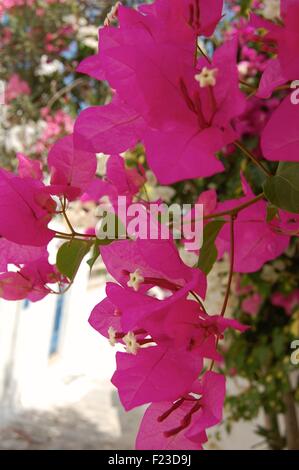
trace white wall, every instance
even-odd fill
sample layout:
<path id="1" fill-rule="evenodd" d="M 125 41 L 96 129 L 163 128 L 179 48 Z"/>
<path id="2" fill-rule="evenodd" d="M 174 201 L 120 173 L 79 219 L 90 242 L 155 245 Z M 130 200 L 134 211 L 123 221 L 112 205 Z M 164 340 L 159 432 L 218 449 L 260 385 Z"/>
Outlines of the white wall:
<path id="1" fill-rule="evenodd" d="M 77 275 L 74 285 L 65 296 L 64 309 L 57 353 L 49 358 L 49 351 L 55 315 L 57 295 L 50 295 L 38 303 L 30 303 L 28 307 L 24 309 L 24 302 L 12 302 L 0 301 L 0 419 L 4 420 L 20 408 L 43 407 L 47 408 L 50 403 L 57 403 L 66 399 L 63 390 L 63 382 L 68 378 L 87 375 L 91 377 L 99 378 L 108 383 L 115 367 L 115 351 L 109 347 L 108 342 L 92 329 L 88 322 L 88 318 L 93 307 L 105 297 L 105 279 L 102 275 L 96 278 L 92 289 L 88 288 L 89 269 L 84 262 Z"/>

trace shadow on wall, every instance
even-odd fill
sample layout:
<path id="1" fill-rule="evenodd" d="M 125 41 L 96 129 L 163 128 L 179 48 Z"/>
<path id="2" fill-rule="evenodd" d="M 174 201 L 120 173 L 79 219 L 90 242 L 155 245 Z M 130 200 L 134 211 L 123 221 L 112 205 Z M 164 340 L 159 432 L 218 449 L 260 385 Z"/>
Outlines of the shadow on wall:
<path id="1" fill-rule="evenodd" d="M 26 411 L 18 416 L 8 425 L 0 430 L 0 450 L 119 450 L 129 450 L 133 449 L 137 430 L 141 417 L 141 411 L 140 409 L 127 413 L 123 410 L 120 403 L 116 392 L 112 392 L 112 403 L 113 407 L 116 411 L 120 426 L 120 432 L 114 437 L 112 434 L 101 431 L 97 424 L 81 414 L 72 407 L 67 407 L 48 412 L 33 410 Z M 83 398 L 89 402 L 95 400 L 94 396 L 89 397 L 87 396 Z M 109 420 L 109 410 L 107 410 L 105 419 Z M 100 393 L 97 400 L 101 400 Z"/>
<path id="2" fill-rule="evenodd" d="M 141 407 L 135 409 L 129 412 L 125 411 L 120 403 L 117 391 L 113 391 L 112 396 L 112 404 L 116 409 L 118 414 L 118 418 L 120 423 L 121 437 L 115 442 L 114 449 L 123 450 L 129 450 L 135 448 L 135 441 L 141 419 L 145 410 Z"/>

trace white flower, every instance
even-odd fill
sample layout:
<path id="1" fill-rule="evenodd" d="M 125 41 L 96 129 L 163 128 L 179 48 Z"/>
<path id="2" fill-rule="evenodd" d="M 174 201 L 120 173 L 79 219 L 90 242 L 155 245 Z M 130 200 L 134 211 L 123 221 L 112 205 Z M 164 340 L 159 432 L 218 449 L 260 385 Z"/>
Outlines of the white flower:
<path id="1" fill-rule="evenodd" d="M 147 183 L 151 186 L 156 186 L 157 184 L 157 179 L 153 172 L 151 170 L 147 170 L 146 173 L 146 177 Z"/>
<path id="2" fill-rule="evenodd" d="M 97 173 L 101 176 L 105 176 L 107 172 L 107 163 L 110 156 L 103 153 L 98 153 L 96 154 L 97 160 Z"/>
<path id="3" fill-rule="evenodd" d="M 62 73 L 64 69 L 64 67 L 62 63 L 58 60 L 48 61 L 48 56 L 46 55 L 42 55 L 40 60 L 40 64 L 36 70 L 36 75 L 41 76 L 47 76 L 51 75 L 55 73 Z"/>
<path id="4" fill-rule="evenodd" d="M 79 28 L 78 35 L 79 38 L 92 37 L 97 37 L 98 35 L 98 27 L 94 25 L 86 25 L 88 26 L 83 26 Z"/>
<path id="5" fill-rule="evenodd" d="M 279 18 L 280 16 L 280 0 L 264 0 L 264 6 L 263 13 L 264 17 L 268 19 L 272 19 Z"/>
<path id="6" fill-rule="evenodd" d="M 116 333 L 117 333 L 115 329 L 111 326 L 110 326 L 108 330 L 109 340 L 109 342 L 111 346 L 115 346 L 116 342 Z"/>
<path id="7" fill-rule="evenodd" d="M 195 75 L 195 80 L 199 82 L 201 88 L 202 87 L 203 88 L 209 86 L 215 86 L 216 84 L 216 75 L 218 71 L 218 69 L 208 69 L 207 67 L 203 67 L 202 71 L 199 74 Z"/>
<path id="8" fill-rule="evenodd" d="M 70 15 L 66 15 L 63 17 L 63 21 L 68 24 L 75 25 L 77 24 L 77 19 L 75 15 L 69 14 Z"/>
<path id="9" fill-rule="evenodd" d="M 246 76 L 248 74 L 250 67 L 250 62 L 248 61 L 242 61 L 237 65 L 239 73 L 244 76 Z"/>
<path id="10" fill-rule="evenodd" d="M 91 49 L 98 50 L 98 42 L 95 38 L 87 37 L 88 38 L 84 38 L 81 42 L 82 42 L 82 44 Z"/>
<path id="11" fill-rule="evenodd" d="M 129 274 L 130 278 L 127 284 L 128 287 L 132 287 L 136 292 L 139 290 L 140 286 L 144 281 L 144 277 L 141 274 L 140 270 L 138 269 L 137 268 L 134 272 Z"/>
<path id="12" fill-rule="evenodd" d="M 170 203 L 171 199 L 175 196 L 175 192 L 174 188 L 166 186 L 158 186 L 158 182 L 155 175 L 154 174 L 151 170 L 147 170 L 146 173 L 146 179 L 147 181 L 145 185 L 145 186 L 148 198 L 149 197 L 150 201 L 157 201 L 155 200 L 160 199 L 166 203 Z"/>
<path id="13" fill-rule="evenodd" d="M 98 48 L 98 29 L 96 26 L 92 25 L 87 25 L 85 26 L 79 27 L 78 34 L 78 40 L 82 42 L 86 47 L 97 50 Z"/>
<path id="14" fill-rule="evenodd" d="M 28 121 L 26 124 L 13 126 L 4 133 L 3 138 L 0 135 L 0 144 L 3 140 L 3 145 L 7 151 L 19 152 L 23 152 L 25 153 L 29 151 L 35 143 L 39 136 L 43 128 L 43 121 L 33 122 L 35 121 Z"/>
<path id="15" fill-rule="evenodd" d="M 163 201 L 167 203 L 170 203 L 176 192 L 174 188 L 166 186 L 159 186 L 155 188 L 157 199 L 159 198 Z"/>
<path id="16" fill-rule="evenodd" d="M 138 350 L 140 347 L 139 343 L 137 341 L 135 334 L 132 332 L 128 332 L 123 338 L 123 340 L 126 346 L 126 351 L 131 354 L 136 355 Z"/>

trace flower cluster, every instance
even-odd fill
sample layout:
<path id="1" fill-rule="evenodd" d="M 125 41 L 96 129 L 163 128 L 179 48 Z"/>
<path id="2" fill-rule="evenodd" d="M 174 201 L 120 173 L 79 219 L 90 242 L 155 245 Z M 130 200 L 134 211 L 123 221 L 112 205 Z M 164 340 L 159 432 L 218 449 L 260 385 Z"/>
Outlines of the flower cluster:
<path id="1" fill-rule="evenodd" d="M 47 5 L 45 4 L 60 3 L 58 2 L 62 3 L 66 0 L 41 0 L 43 1 L 37 0 L 3 0 L 1 1 L 0 10 L 0 16 L 12 9 L 18 7 L 27 6 L 31 7 L 36 5 L 40 7 Z"/>

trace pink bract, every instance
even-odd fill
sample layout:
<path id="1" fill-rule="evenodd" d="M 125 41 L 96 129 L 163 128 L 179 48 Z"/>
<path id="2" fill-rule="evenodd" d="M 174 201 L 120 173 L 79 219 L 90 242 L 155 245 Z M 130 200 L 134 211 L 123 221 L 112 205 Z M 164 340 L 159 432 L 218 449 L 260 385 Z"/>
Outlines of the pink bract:
<path id="1" fill-rule="evenodd" d="M 289 161 L 298 162 L 299 160 L 298 150 L 299 138 L 298 134 L 299 112 L 299 106 L 292 103 L 291 96 L 287 96 L 273 113 L 262 134 L 261 139 L 261 144 L 264 157 L 269 160 L 278 161 Z"/>
<path id="2" fill-rule="evenodd" d="M 240 211 L 235 222 L 235 250 L 234 271 L 242 273 L 257 271 L 268 261 L 276 258 L 286 250 L 290 242 L 290 238 L 274 231 L 271 226 L 267 221 L 267 203 L 261 200 L 244 210 Z M 243 185 L 245 196 L 239 199 L 227 201 L 218 204 L 218 210 L 229 210 L 239 205 L 247 202 L 254 197 L 252 190 L 243 177 Z M 217 238 L 216 243 L 220 257 L 226 252 L 230 252 L 230 231 L 228 222 L 221 230 Z"/>
<path id="3" fill-rule="evenodd" d="M 96 157 L 94 153 L 89 152 L 77 149 L 74 145 L 73 135 L 70 135 L 58 140 L 51 149 L 48 156 L 48 165 L 51 172 L 51 184 L 54 186 L 62 186 L 62 192 L 68 195 L 68 197 L 71 201 L 70 189 L 74 189 L 81 193 L 85 190 L 94 178 L 96 170 Z M 66 190 L 63 191 L 64 186 Z"/>
<path id="4" fill-rule="evenodd" d="M 48 196 L 44 197 L 41 193 L 44 187 L 42 183 L 32 178 L 22 178 L 0 168 L 0 210 L 1 214 L 0 223 L 0 234 L 4 237 L 13 242 L 23 245 L 42 246 L 47 244 L 54 236 L 54 232 L 50 230 L 47 226 L 55 209 L 55 204 Z"/>
<path id="5" fill-rule="evenodd" d="M 33 160 L 28 157 L 27 157 L 21 153 L 17 153 L 18 163 L 18 173 L 20 177 L 28 177 L 33 178 L 38 180 L 42 180 L 43 176 L 42 168 L 42 164 L 41 162 L 37 160 Z"/>

